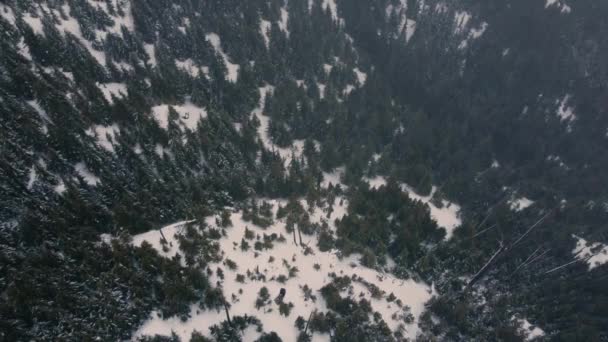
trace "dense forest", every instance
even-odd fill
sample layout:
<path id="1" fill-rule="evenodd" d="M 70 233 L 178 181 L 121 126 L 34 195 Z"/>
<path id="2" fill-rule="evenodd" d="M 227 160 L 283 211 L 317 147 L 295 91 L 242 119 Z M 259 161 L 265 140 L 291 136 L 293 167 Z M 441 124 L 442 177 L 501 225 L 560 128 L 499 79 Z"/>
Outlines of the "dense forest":
<path id="1" fill-rule="evenodd" d="M 257 331 L 256 341 L 289 341 L 278 329 L 263 322 L 274 306 L 302 341 L 425 341 L 505 340 L 608 341 L 608 154 L 608 3 L 559 0 L 452 1 L 428 0 L 0 0 L 0 341 L 55 340 L 104 340 L 180 341 L 178 334 L 147 336 L 135 334 L 151 315 L 186 322 L 201 312 L 219 312 L 220 321 L 197 327 L 189 341 L 247 341 L 245 330 Z M 420 315 L 400 299 L 410 293 L 384 293 L 386 285 L 328 270 L 322 288 L 300 286 L 305 303 L 324 303 L 304 318 L 288 297 L 276 299 L 265 285 L 247 300 L 256 305 L 252 312 L 237 312 L 239 298 L 226 278 L 236 273 L 236 284 L 285 284 L 310 277 L 296 259 L 267 260 L 285 273 L 273 278 L 243 267 L 227 256 L 237 252 L 265 256 L 289 242 L 306 257 L 326 254 L 386 277 L 428 285 L 433 290 Z M 376 310 L 380 299 L 402 311 L 393 321 Z M 160 250 L 153 241 L 139 241 L 150 232 L 162 234 Z M 174 236 L 161 228 L 187 219 Z M 224 243 L 243 228 L 234 246 Z M 447 225 L 441 216 L 447 212 L 454 216 Z"/>

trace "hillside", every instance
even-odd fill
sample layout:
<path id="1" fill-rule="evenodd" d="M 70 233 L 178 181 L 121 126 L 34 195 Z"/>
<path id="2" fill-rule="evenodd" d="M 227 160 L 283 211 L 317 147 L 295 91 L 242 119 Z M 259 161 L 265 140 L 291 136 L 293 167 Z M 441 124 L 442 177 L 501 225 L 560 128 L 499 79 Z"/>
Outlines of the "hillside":
<path id="1" fill-rule="evenodd" d="M 454 1 L 422 0 L 173 0 L 3 0 L 0 5 L 0 340 L 280 341 L 525 340 L 602 341 L 608 339 L 608 175 L 608 112 L 607 108 L 608 3 L 561 0 Z M 287 290 L 283 300 L 274 301 L 281 288 Z"/>

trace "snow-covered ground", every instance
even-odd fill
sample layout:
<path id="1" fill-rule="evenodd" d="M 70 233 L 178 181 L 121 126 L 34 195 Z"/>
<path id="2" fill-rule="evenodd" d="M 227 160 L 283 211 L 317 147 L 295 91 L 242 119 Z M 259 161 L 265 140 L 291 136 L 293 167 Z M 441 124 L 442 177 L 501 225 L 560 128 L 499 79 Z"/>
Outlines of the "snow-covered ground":
<path id="1" fill-rule="evenodd" d="M 224 273 L 223 281 L 214 273 L 211 280 L 213 284 L 220 281 L 226 298 L 232 298 L 230 312 L 232 316 L 248 314 L 257 316 L 263 324 L 265 331 L 276 331 L 284 341 L 296 341 L 298 331 L 294 326 L 295 319 L 299 316 L 307 318 L 313 310 L 327 311 L 326 304 L 318 290 L 332 281 L 331 273 L 341 276 L 357 276 L 378 286 L 384 293 L 381 298 L 373 299 L 370 292 L 362 283 L 353 281 L 350 290 L 342 292 L 342 296 L 350 296 L 357 300 L 364 297 L 371 302 L 373 310 L 379 312 L 392 330 L 396 330 L 404 323 L 406 337 L 414 338 L 418 331 L 417 323 L 405 324 L 401 318 L 393 318 L 393 314 L 400 314 L 404 311 L 394 301 L 388 302 L 386 297 L 392 293 L 411 309 L 411 313 L 417 319 L 424 309 L 424 304 L 431 298 L 433 291 L 428 285 L 410 280 L 397 279 L 382 270 L 370 269 L 360 265 L 358 254 L 340 259 L 335 252 L 322 252 L 317 249 L 315 236 L 303 236 L 303 241 L 313 252 L 304 254 L 304 248 L 295 244 L 291 234 L 287 232 L 284 220 L 277 221 L 265 230 L 243 220 L 240 211 L 231 214 L 233 226 L 227 229 L 227 236 L 220 240 L 224 260 L 230 259 L 237 264 L 237 269 L 232 270 L 221 263 L 209 266 L 214 270 L 221 266 Z M 156 312 L 152 312 L 149 319 L 137 331 L 133 337 L 158 334 L 169 335 L 173 331 L 185 341 L 189 340 L 192 331 L 196 330 L 208 335 L 210 326 L 219 323 L 225 319 L 224 311 L 200 311 L 196 305 L 192 305 L 190 319 L 183 321 L 176 317 L 164 320 Z M 134 236 L 133 243 L 139 246 L 144 240 L 149 242 L 166 257 L 178 253 L 176 235 L 187 220 L 163 228 L 163 232 L 171 246 L 167 252 L 161 250 L 160 233 L 156 230 Z M 284 242 L 275 241 L 271 250 L 256 251 L 252 248 L 244 252 L 239 246 L 246 228 L 260 235 L 278 234 L 286 238 Z M 280 314 L 277 305 L 272 303 L 259 310 L 254 307 L 257 294 L 262 286 L 267 287 L 273 299 L 282 287 L 286 289 L 285 302 L 295 304 L 288 318 Z M 331 229 L 335 229 L 332 222 L 346 213 L 347 202 L 339 197 L 333 205 L 333 209 L 328 217 L 328 207 L 311 209 L 311 221 L 316 222 L 327 220 Z M 246 275 L 244 283 L 236 281 L 237 274 L 245 275 L 249 272 L 264 275 L 267 281 L 254 280 Z M 276 281 L 277 277 L 289 274 L 287 264 L 298 268 L 297 275 L 282 283 Z M 259 334 L 249 328 L 243 337 L 243 341 L 253 341 Z M 306 299 L 302 289 L 304 285 L 308 286 L 316 297 L 316 301 Z M 285 201 L 269 200 L 275 215 L 279 204 L 284 207 Z M 313 341 L 329 341 L 329 336 L 324 334 L 314 334 Z M 215 225 L 215 217 L 207 217 L 207 225 Z"/>
<path id="2" fill-rule="evenodd" d="M 80 162 L 74 165 L 74 167 L 75 171 L 83 178 L 85 182 L 91 186 L 95 186 L 102 181 L 94 174 L 89 170 L 84 162 Z"/>
<path id="3" fill-rule="evenodd" d="M 508 201 L 508 204 L 511 209 L 511 210 L 516 211 L 516 212 L 521 211 L 529 207 L 535 203 L 531 200 L 525 197 L 521 197 L 517 198 L 513 197 Z"/>
<path id="4" fill-rule="evenodd" d="M 113 104 L 113 97 L 120 98 L 124 98 L 128 93 L 126 84 L 122 83 L 117 83 L 96 83 L 96 85 L 102 92 L 104 96 L 108 103 Z"/>
<path id="5" fill-rule="evenodd" d="M 188 101 L 187 101 L 182 105 L 173 105 L 163 104 L 152 107 L 152 113 L 161 128 L 168 129 L 169 123 L 169 106 L 172 106 L 179 115 L 179 119 L 177 123 L 183 132 L 186 128 L 193 131 L 197 128 L 199 121 L 207 117 L 207 111 L 203 108 L 197 106 Z"/>
<path id="6" fill-rule="evenodd" d="M 608 263 L 608 245 L 603 244 L 599 242 L 591 243 L 580 237 L 573 235 L 577 242 L 575 249 L 573 250 L 573 254 L 580 260 L 585 261 L 588 265 L 590 270 L 603 264 Z"/>
<path id="7" fill-rule="evenodd" d="M 113 124 L 108 126 L 98 125 L 92 125 L 89 129 L 85 131 L 86 134 L 96 139 L 99 146 L 110 152 L 115 152 L 114 147 L 116 143 L 116 136 L 120 133 L 120 129 L 117 124 Z"/>
<path id="8" fill-rule="evenodd" d="M 531 324 L 527 319 L 523 318 L 516 318 L 515 316 L 511 318 L 518 324 L 520 329 L 524 336 L 526 341 L 531 341 L 536 339 L 545 335 L 545 332 L 540 328 Z"/>

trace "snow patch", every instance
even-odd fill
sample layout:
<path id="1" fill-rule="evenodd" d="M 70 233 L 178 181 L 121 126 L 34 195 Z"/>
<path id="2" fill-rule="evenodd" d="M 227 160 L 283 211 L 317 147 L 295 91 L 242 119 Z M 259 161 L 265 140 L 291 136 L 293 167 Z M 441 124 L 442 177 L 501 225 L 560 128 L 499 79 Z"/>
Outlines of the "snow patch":
<path id="1" fill-rule="evenodd" d="M 29 100 L 31 101 L 27 101 L 28 105 L 30 106 L 37 112 L 41 119 L 42 123 L 41 129 L 44 134 L 48 134 L 48 129 L 47 124 L 52 122 L 50 118 L 46 112 L 40 105 L 40 103 L 36 100 Z"/>
<path id="2" fill-rule="evenodd" d="M 279 28 L 285 33 L 288 38 L 289 38 L 289 34 L 288 25 L 289 13 L 284 7 L 280 9 L 280 20 L 278 23 Z"/>
<path id="3" fill-rule="evenodd" d="M 205 35 L 206 40 L 210 43 L 218 54 L 220 54 L 223 59 L 229 73 L 226 76 L 227 80 L 231 82 L 236 82 L 238 78 L 238 74 L 240 66 L 237 64 L 230 63 L 230 59 L 222 49 L 220 37 L 215 33 L 209 33 Z"/>
<path id="4" fill-rule="evenodd" d="M 187 101 L 182 105 L 173 105 L 163 104 L 152 107 L 152 115 L 158 123 L 161 128 L 167 130 L 169 126 L 169 105 L 179 114 L 178 124 L 183 132 L 186 128 L 192 131 L 196 130 L 199 121 L 207 117 L 207 111 L 203 108 L 195 105 L 188 101 Z"/>
<path id="5" fill-rule="evenodd" d="M 518 198 L 512 197 L 508 202 L 508 204 L 511 210 L 518 212 L 523 210 L 529 207 L 535 203 L 535 202 L 525 197 L 522 197 Z"/>
<path id="6" fill-rule="evenodd" d="M 95 125 L 89 128 L 85 133 L 89 136 L 97 139 L 97 144 L 101 147 L 110 152 L 115 153 L 114 146 L 117 142 L 116 137 L 120 132 L 119 126 L 117 124 L 113 124 L 108 126 L 99 125 Z"/>
<path id="7" fill-rule="evenodd" d="M 134 235 L 132 239 L 132 244 L 137 247 L 140 247 L 144 241 L 148 242 L 160 255 L 168 258 L 172 258 L 179 253 L 179 244 L 176 236 L 183 228 L 186 224 L 194 222 L 194 220 L 186 220 L 169 225 L 156 230 L 152 230 L 142 234 Z M 161 231 L 167 240 L 166 249 L 163 248 Z"/>
<path id="8" fill-rule="evenodd" d="M 75 171 L 83 178 L 88 185 L 95 186 L 102 181 L 89 170 L 84 162 L 80 162 L 75 165 L 74 166 Z"/>
<path id="9" fill-rule="evenodd" d="M 452 202 L 442 199 L 441 202 L 441 208 L 437 207 L 431 200 L 438 189 L 433 185 L 431 192 L 428 196 L 423 196 L 416 193 L 411 187 L 406 184 L 401 184 L 401 190 L 407 192 L 410 199 L 421 201 L 429 206 L 431 218 L 435 220 L 438 226 L 444 228 L 446 232 L 445 239 L 450 239 L 452 236 L 455 229 L 462 224 L 460 217 L 460 206 Z"/>
<path id="10" fill-rule="evenodd" d="M 365 83 L 367 79 L 367 75 L 364 71 L 363 73 L 359 68 L 354 68 L 353 70 L 356 76 L 360 86 L 363 86 Z"/>
<path id="11" fill-rule="evenodd" d="M 571 99 L 571 95 L 568 94 L 563 97 L 561 101 L 559 100 L 556 101 L 556 104 L 559 104 L 559 107 L 557 111 L 557 115 L 560 119 L 560 121 L 572 122 L 576 119 L 576 115 L 574 111 L 573 107 L 569 106 L 568 105 L 569 100 Z"/>
<path id="12" fill-rule="evenodd" d="M 466 27 L 468 23 L 472 17 L 468 12 L 464 11 L 456 11 L 455 16 L 455 33 L 458 34 L 463 32 Z"/>
<path id="13" fill-rule="evenodd" d="M 144 44 L 144 48 L 146 53 L 148 56 L 148 61 L 152 67 L 157 66 L 157 62 L 155 52 L 155 48 L 153 44 Z"/>
<path id="14" fill-rule="evenodd" d="M 29 12 L 24 14 L 22 18 L 25 23 L 31 28 L 34 33 L 42 36 L 46 36 L 45 35 L 42 21 L 39 14 L 38 17 L 33 17 Z"/>
<path id="15" fill-rule="evenodd" d="M 16 18 L 11 8 L 3 4 L 0 4 L 0 16 L 2 17 L 13 26 L 16 26 Z"/>
<path id="16" fill-rule="evenodd" d="M 28 177 L 27 189 L 30 190 L 32 189 L 34 184 L 38 178 L 36 170 L 34 166 L 33 165 L 30 169 Z"/>
<path id="17" fill-rule="evenodd" d="M 126 97 L 128 93 L 126 84 L 122 83 L 116 83 L 96 83 L 96 85 L 102 92 L 104 96 L 108 103 L 113 104 L 113 96 L 117 98 L 122 98 Z"/>
<path id="18" fill-rule="evenodd" d="M 192 59 L 188 58 L 187 60 L 181 61 L 176 59 L 175 62 L 176 67 L 181 70 L 185 71 L 187 73 L 191 76 L 196 78 L 200 75 L 201 71 L 206 75 L 209 71 L 206 71 L 206 67 L 201 67 L 196 64 Z"/>
<path id="19" fill-rule="evenodd" d="M 526 341 L 531 341 L 537 338 L 541 337 L 545 335 L 544 331 L 538 327 L 531 324 L 527 319 L 523 318 L 524 319 L 516 318 L 514 315 L 512 318 L 519 326 L 524 336 Z"/>
<path id="20" fill-rule="evenodd" d="M 577 241 L 576 248 L 572 251 L 576 258 L 585 262 L 588 264 L 589 270 L 593 269 L 608 262 L 608 245 L 599 242 L 591 243 L 584 239 L 573 234 L 573 236 Z"/>
<path id="21" fill-rule="evenodd" d="M 270 27 L 271 29 L 271 24 L 270 22 L 265 20 L 261 20 L 260 25 L 260 33 L 261 33 L 264 40 L 264 42 L 267 48 L 269 48 L 270 38 L 269 33 Z"/>

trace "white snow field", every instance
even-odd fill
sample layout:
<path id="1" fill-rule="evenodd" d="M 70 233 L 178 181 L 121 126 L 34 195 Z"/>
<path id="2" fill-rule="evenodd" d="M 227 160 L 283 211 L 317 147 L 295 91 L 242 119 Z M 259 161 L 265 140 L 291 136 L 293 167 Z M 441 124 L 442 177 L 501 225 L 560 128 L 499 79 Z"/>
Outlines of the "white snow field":
<path id="1" fill-rule="evenodd" d="M 361 266 L 358 254 L 340 259 L 336 251 L 322 252 L 317 249 L 316 236 L 304 235 L 302 240 L 313 252 L 306 255 L 303 248 L 295 244 L 291 234 L 287 232 L 284 220 L 278 220 L 265 230 L 243 220 L 240 212 L 235 212 L 230 215 L 233 226 L 226 229 L 227 235 L 220 240 L 224 260 L 229 259 L 237 264 L 237 270 L 232 270 L 221 263 L 209 265 L 212 270 L 221 267 L 224 273 L 224 281 L 214 273 L 210 280 L 213 285 L 220 281 L 226 298 L 232 298 L 230 312 L 232 316 L 250 314 L 260 319 L 266 332 L 274 331 L 285 341 L 296 341 L 298 332 L 293 323 L 299 315 L 307 319 L 313 310 L 327 311 L 326 303 L 318 291 L 333 279 L 329 274 L 333 272 L 338 276 L 356 276 L 376 285 L 384 292 L 381 298 L 372 298 L 370 291 L 362 283 L 353 281 L 349 290 L 342 292 L 342 296 L 350 296 L 355 300 L 362 298 L 369 300 L 374 311 L 379 312 L 393 332 L 403 328 L 405 336 L 413 339 L 418 332 L 417 319 L 424 309 L 424 305 L 435 292 L 428 285 L 410 280 L 397 279 L 383 269 L 377 270 Z M 191 307 L 191 318 L 185 321 L 175 317 L 163 320 L 155 310 L 134 335 L 134 339 L 140 336 L 157 334 L 170 335 L 172 331 L 187 342 L 194 329 L 209 336 L 209 327 L 225 320 L 224 311 L 200 311 L 197 305 Z M 188 220 L 164 227 L 163 232 L 171 246 L 167 252 L 161 251 L 160 234 L 157 230 L 134 236 L 133 244 L 140 245 L 144 240 L 150 242 L 163 256 L 172 256 L 179 252 L 176 236 Z M 252 248 L 243 252 L 239 246 L 246 228 L 261 236 L 275 234 L 285 236 L 285 242 L 273 241 L 273 249 L 256 251 Z M 280 314 L 277 305 L 273 302 L 258 310 L 254 307 L 258 292 L 262 286 L 267 287 L 273 299 L 282 287 L 286 289 L 285 302 L 295 304 L 288 318 Z M 323 208 L 316 207 L 309 210 L 312 222 L 328 221 L 330 229 L 335 230 L 334 220 L 345 215 L 347 204 L 343 198 L 336 198 L 331 212 L 326 204 Z M 393 301 L 388 303 L 387 298 L 391 293 L 411 308 L 411 312 L 416 319 L 413 324 L 405 324 L 401 316 L 405 310 Z M 247 276 L 244 283 L 236 282 L 236 274 L 262 273 L 267 281 L 253 280 Z M 297 267 L 297 275 L 283 283 L 277 282 L 276 277 L 289 274 L 286 264 Z M 253 328 L 243 331 L 243 341 L 253 341 L 260 335 Z M 316 300 L 307 300 L 301 288 L 306 285 L 313 290 Z M 287 202 L 280 200 L 268 200 L 276 217 L 278 205 L 284 206 Z M 329 341 L 329 335 L 315 333 L 312 341 Z M 209 226 L 215 225 L 215 217 L 208 217 L 206 221 Z M 310 209 L 302 199 L 304 208 Z"/>

